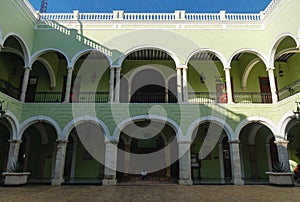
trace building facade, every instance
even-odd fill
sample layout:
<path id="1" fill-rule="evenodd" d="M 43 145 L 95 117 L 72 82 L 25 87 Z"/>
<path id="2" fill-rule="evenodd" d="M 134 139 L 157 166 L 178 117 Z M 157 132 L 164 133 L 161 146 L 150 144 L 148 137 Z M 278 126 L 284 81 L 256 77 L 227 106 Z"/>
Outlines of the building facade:
<path id="1" fill-rule="evenodd" d="M 29 182 L 60 184 L 65 183 L 92 183 L 110 185 L 127 181 L 135 181 L 142 170 L 147 169 L 150 178 L 176 182 L 180 184 L 215 183 L 232 183 L 237 185 L 267 181 L 266 171 L 270 171 L 276 162 L 281 162 L 292 169 L 300 160 L 300 123 L 295 114 L 300 88 L 299 19 L 297 9 L 300 5 L 299 0 L 273 0 L 266 9 L 258 14 L 234 14 L 225 12 L 206 14 L 177 11 L 173 13 L 125 13 L 119 10 L 108 13 L 37 13 L 27 0 L 6 0 L 0 7 L 0 100 L 5 114 L 0 120 L 0 171 L 5 171 L 15 162 L 21 162 L 30 173 Z"/>

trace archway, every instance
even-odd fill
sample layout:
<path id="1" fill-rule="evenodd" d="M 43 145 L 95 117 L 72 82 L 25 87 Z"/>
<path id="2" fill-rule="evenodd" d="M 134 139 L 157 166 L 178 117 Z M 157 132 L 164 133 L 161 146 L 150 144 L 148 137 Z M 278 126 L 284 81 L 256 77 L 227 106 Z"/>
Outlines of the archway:
<path id="1" fill-rule="evenodd" d="M 289 142 L 287 147 L 288 147 L 289 158 L 290 162 L 291 170 L 294 171 L 297 165 L 300 164 L 300 134 L 299 136 L 300 128 L 300 122 L 296 119 L 292 119 L 287 125 L 286 129 L 285 130 L 286 138 Z"/>
<path id="2" fill-rule="evenodd" d="M 212 122 L 206 122 L 200 124 L 193 132 L 192 136 L 193 138 L 193 142 L 191 146 L 191 165 L 192 177 L 194 184 L 219 183 L 231 183 L 232 176 L 230 147 L 228 141 L 228 137 L 224 129 L 220 126 Z M 209 142 L 205 143 L 204 142 L 212 138 L 212 135 L 218 133 L 218 139 L 217 144 L 213 145 Z"/>
<path id="3" fill-rule="evenodd" d="M 176 138 L 176 133 L 172 127 L 168 125 L 168 124 L 148 119 L 150 120 L 145 120 L 135 121 L 121 130 L 118 146 L 117 167 L 117 176 L 118 182 L 135 182 L 140 181 L 140 174 L 142 170 L 148 171 L 149 181 L 162 182 L 177 182 L 179 175 L 178 150 L 178 146 Z"/>
<path id="4" fill-rule="evenodd" d="M 105 136 L 102 128 L 98 125 L 94 123 L 89 122 L 85 122 L 75 126 L 70 133 L 68 137 L 68 142 L 66 150 L 66 158 L 65 162 L 64 175 L 65 183 L 70 184 L 100 184 L 104 176 L 104 170 L 105 148 L 104 138 Z"/>
<path id="5" fill-rule="evenodd" d="M 0 137 L 0 173 L 5 172 L 7 167 L 8 158 L 9 150 L 9 140 L 11 136 L 11 133 L 9 127 L 9 123 L 5 120 L 7 119 L 0 119 L 0 132 L 1 130 Z M 2 182 L 3 178 L 2 174 L 0 177 L 0 183 Z"/>
<path id="6" fill-rule="evenodd" d="M 268 176 L 264 173 L 267 171 L 271 171 L 274 164 L 278 162 L 278 154 L 277 147 L 274 142 L 275 141 L 275 137 L 271 130 L 266 126 L 258 122 L 253 122 L 255 123 L 250 123 L 244 127 L 241 131 L 239 135 L 241 143 L 241 157 L 243 172 L 243 178 L 245 179 L 245 183 L 268 183 Z"/>
<path id="7" fill-rule="evenodd" d="M 28 180 L 29 183 L 50 183 L 52 178 L 54 174 L 54 169 L 56 154 L 56 142 L 57 136 L 56 131 L 53 126 L 52 126 L 47 123 L 39 122 L 35 123 L 27 128 L 22 135 L 22 141 L 19 152 L 18 160 L 23 166 L 25 170 L 31 173 Z"/>

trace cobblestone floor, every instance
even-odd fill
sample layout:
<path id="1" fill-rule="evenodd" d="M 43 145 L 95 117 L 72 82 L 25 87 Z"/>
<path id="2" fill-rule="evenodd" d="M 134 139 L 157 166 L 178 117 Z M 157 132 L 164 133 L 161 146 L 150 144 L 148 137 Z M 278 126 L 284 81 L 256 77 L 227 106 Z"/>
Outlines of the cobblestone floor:
<path id="1" fill-rule="evenodd" d="M 283 202 L 300 201 L 300 187 L 277 187 L 266 185 L 268 186 L 230 186 L 232 185 L 220 186 L 207 185 L 193 186 L 167 185 L 147 186 L 113 186 L 109 187 L 99 186 L 35 186 L 28 185 L 21 187 L 0 187 L 0 202 L 27 201 L 81 201 L 85 202 L 92 201 L 162 201 L 241 201 L 279 201 Z"/>

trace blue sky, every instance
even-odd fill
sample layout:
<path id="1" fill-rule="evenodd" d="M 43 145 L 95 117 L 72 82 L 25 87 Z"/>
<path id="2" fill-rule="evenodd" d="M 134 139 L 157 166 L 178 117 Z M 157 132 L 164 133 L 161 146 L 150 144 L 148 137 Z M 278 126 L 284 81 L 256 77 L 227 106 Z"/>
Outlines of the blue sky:
<path id="1" fill-rule="evenodd" d="M 123 10 L 126 12 L 172 12 L 175 10 L 185 10 L 188 12 L 211 12 L 215 13 L 221 10 L 225 10 L 228 12 L 258 13 L 262 10 L 269 4 L 271 0 L 48 0 L 48 7 L 47 12 L 71 12 L 74 10 L 78 10 L 81 12 L 112 12 L 112 10 Z M 41 1 L 43 0 L 29 0 L 36 10 L 40 10 Z"/>

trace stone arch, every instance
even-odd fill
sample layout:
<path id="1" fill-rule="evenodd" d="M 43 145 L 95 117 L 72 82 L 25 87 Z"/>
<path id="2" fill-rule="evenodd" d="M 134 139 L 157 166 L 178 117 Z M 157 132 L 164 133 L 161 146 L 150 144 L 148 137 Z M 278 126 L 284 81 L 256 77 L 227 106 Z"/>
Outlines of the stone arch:
<path id="1" fill-rule="evenodd" d="M 117 141 L 119 140 L 121 131 L 127 126 L 135 122 L 135 121 L 152 120 L 154 121 L 167 123 L 176 133 L 177 142 L 186 141 L 181 128 L 175 121 L 167 117 L 164 117 L 156 115 L 138 115 L 140 116 L 130 117 L 120 122 L 115 129 L 112 136 L 113 140 Z"/>
<path id="2" fill-rule="evenodd" d="M 112 61 L 110 57 L 109 57 L 103 52 L 99 50 L 93 49 L 87 49 L 83 50 L 79 52 L 73 56 L 70 62 L 70 67 L 74 67 L 74 66 L 79 58 L 84 55 L 94 51 L 99 52 L 104 55 L 109 62 L 110 68 L 112 65 Z"/>
<path id="3" fill-rule="evenodd" d="M 192 57 L 197 53 L 203 52 L 207 52 L 215 54 L 221 62 L 224 68 L 226 67 L 226 59 L 223 54 L 215 50 L 211 49 L 198 49 L 189 54 L 185 62 L 185 65 L 188 65 L 189 62 Z"/>
<path id="4" fill-rule="evenodd" d="M 25 44 L 25 40 L 22 37 L 15 33 L 9 33 L 4 37 L 3 42 L 3 46 L 5 42 L 9 37 L 14 37 L 19 43 L 22 48 L 24 61 L 25 66 L 29 66 L 29 49 L 26 43 Z"/>
<path id="5" fill-rule="evenodd" d="M 36 60 L 40 62 L 43 64 L 47 71 L 50 79 L 50 86 L 51 88 L 55 88 L 56 86 L 56 80 L 54 72 L 52 68 L 51 67 L 51 66 L 48 61 L 43 58 L 41 58 L 41 57 Z"/>
<path id="6" fill-rule="evenodd" d="M 11 131 L 11 139 L 18 139 L 18 132 L 20 127 L 19 124 L 18 120 L 14 114 L 10 111 L 7 111 L 5 115 L 5 119 L 9 122 L 11 129 L 10 127 Z"/>
<path id="7" fill-rule="evenodd" d="M 203 123 L 210 122 L 215 124 L 223 128 L 227 135 L 229 141 L 234 140 L 235 137 L 233 136 L 234 134 L 232 127 L 224 120 L 220 118 L 213 116 L 204 116 L 206 117 L 201 117 L 195 120 L 189 127 L 187 131 L 187 133 L 189 141 L 192 141 L 192 136 L 193 132 L 199 125 Z"/>
<path id="8" fill-rule="evenodd" d="M 278 134 L 280 139 L 283 140 L 287 140 L 287 131 L 295 125 L 297 124 L 295 123 L 289 126 L 289 128 L 287 128 L 291 120 L 295 117 L 293 112 L 291 111 L 290 111 L 288 112 L 282 116 L 278 124 L 279 134 Z"/>
<path id="9" fill-rule="evenodd" d="M 242 88 L 245 89 L 247 88 L 247 81 L 251 71 L 256 64 L 260 62 L 260 59 L 256 58 L 257 59 L 253 59 L 247 66 L 243 74 L 242 81 Z"/>
<path id="10" fill-rule="evenodd" d="M 20 130 L 18 139 L 21 140 L 24 133 L 26 129 L 30 127 L 32 125 L 39 122 L 43 122 L 47 123 L 54 128 L 57 135 L 57 139 L 61 139 L 61 129 L 58 123 L 53 119 L 49 117 L 45 116 L 35 116 L 30 118 L 29 118 L 23 121 L 20 125 Z"/>
<path id="11" fill-rule="evenodd" d="M 68 57 L 67 54 L 65 54 L 62 50 L 54 48 L 46 48 L 48 49 L 43 49 L 34 53 L 31 57 L 30 60 L 29 67 L 32 67 L 33 63 L 42 55 L 48 52 L 54 51 L 52 52 L 57 52 L 64 56 L 66 61 L 67 61 L 68 66 L 70 66 L 70 62 Z"/>
<path id="12" fill-rule="evenodd" d="M 122 54 L 118 60 L 118 63 L 120 67 L 128 55 L 136 51 L 142 50 L 145 49 L 150 49 L 163 51 L 167 53 L 173 60 L 176 66 L 176 67 L 181 65 L 179 59 L 175 53 L 162 47 L 147 45 L 141 45 L 143 46 L 138 46 L 131 48 L 127 50 Z"/>
<path id="13" fill-rule="evenodd" d="M 267 60 L 264 54 L 261 52 L 254 49 L 250 49 L 244 48 L 245 49 L 240 49 L 234 52 L 230 57 L 228 61 L 228 64 L 232 64 L 231 63 L 234 57 L 235 56 L 240 53 L 246 52 L 244 53 L 250 53 L 255 55 L 259 57 L 265 65 L 267 69 L 269 65 Z"/>
<path id="14" fill-rule="evenodd" d="M 100 124 L 98 125 L 102 128 L 105 135 L 105 141 L 107 141 L 111 138 L 110 133 L 108 128 L 104 122 L 96 117 L 87 115 L 85 116 L 78 117 L 68 123 L 64 128 L 62 132 L 62 138 L 63 140 L 67 140 L 73 128 L 82 123 L 89 123 Z"/>
<path id="15" fill-rule="evenodd" d="M 297 45 L 297 49 L 299 46 L 299 44 L 297 39 L 290 33 L 284 33 L 282 34 L 276 38 L 275 42 L 272 45 L 272 47 L 269 54 L 269 63 L 270 65 L 274 65 L 275 61 L 275 57 L 276 51 L 279 45 L 285 38 L 290 37 L 294 40 Z"/>
<path id="16" fill-rule="evenodd" d="M 275 139 L 280 138 L 276 135 L 278 135 L 278 132 L 276 124 L 272 121 L 264 117 L 256 116 L 252 116 L 254 117 L 249 117 L 240 122 L 236 128 L 234 133 L 237 138 L 240 139 L 240 134 L 243 128 L 247 125 L 251 123 L 253 123 L 258 122 L 262 124 L 271 130 L 275 137 Z"/>

